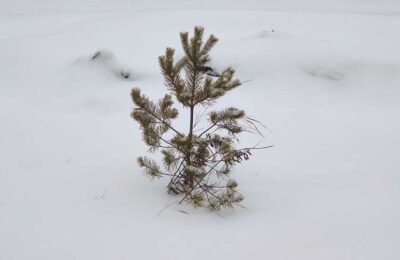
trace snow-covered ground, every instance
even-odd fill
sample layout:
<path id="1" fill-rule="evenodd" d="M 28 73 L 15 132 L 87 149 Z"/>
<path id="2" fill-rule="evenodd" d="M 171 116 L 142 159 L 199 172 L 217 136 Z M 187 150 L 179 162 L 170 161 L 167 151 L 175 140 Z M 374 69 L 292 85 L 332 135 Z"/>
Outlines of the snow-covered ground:
<path id="1" fill-rule="evenodd" d="M 141 259 L 219 259 L 394 260 L 400 259 L 400 2 L 394 0 L 286 1 L 130 1 L 126 0 L 100 1 L 0 0 L 0 260 Z M 201 25 L 221 39 L 213 51 L 213 65 L 218 69 L 233 65 L 242 81 L 249 81 L 222 99 L 220 106 L 237 106 L 266 125 L 264 144 L 273 144 L 274 148 L 259 152 L 233 172 L 245 197 L 244 208 L 214 213 L 174 204 L 175 199 L 165 194 L 166 180 L 151 183 L 141 172 L 135 161 L 137 156 L 146 153 L 137 124 L 129 117 L 132 106 L 129 94 L 132 87 L 137 86 L 153 98 L 160 97 L 164 91 L 157 60 L 167 46 L 175 47 L 180 54 L 179 31 L 191 31 L 195 25 Z M 100 49 L 107 50 L 111 54 L 95 63 L 89 57 Z M 132 79 L 122 79 L 117 72 L 122 68 L 132 72 Z M 250 143 L 254 139 L 245 137 L 243 143 Z"/>

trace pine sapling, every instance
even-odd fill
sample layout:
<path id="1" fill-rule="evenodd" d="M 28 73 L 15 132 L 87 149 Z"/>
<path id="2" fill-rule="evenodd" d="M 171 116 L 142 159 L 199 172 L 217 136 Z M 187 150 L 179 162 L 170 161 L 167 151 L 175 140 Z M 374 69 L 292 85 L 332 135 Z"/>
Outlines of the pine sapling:
<path id="1" fill-rule="evenodd" d="M 174 61 L 174 49 L 170 48 L 166 49 L 165 55 L 159 57 L 159 63 L 165 84 L 170 94 L 167 94 L 157 102 L 152 101 L 137 88 L 132 89 L 131 95 L 133 102 L 136 106 L 131 114 L 132 118 L 138 122 L 142 131 L 144 141 L 151 152 L 160 151 L 163 167 L 154 160 L 144 156 L 140 156 L 137 161 L 151 179 L 169 177 L 169 182 L 167 187 L 170 194 L 182 195 L 180 202 L 186 201 L 191 203 L 196 207 L 207 207 L 212 210 L 216 210 L 222 207 L 229 208 L 239 204 L 243 200 L 243 196 L 237 191 L 238 183 L 230 177 L 232 166 L 250 158 L 252 150 L 268 148 L 258 146 L 243 148 L 236 148 L 238 134 L 245 132 L 259 132 L 257 127 L 258 121 L 247 117 L 244 111 L 234 107 L 210 112 L 205 116 L 195 114 L 205 107 L 211 107 L 218 99 L 233 89 L 241 85 L 240 81 L 234 78 L 234 70 L 230 67 L 218 74 L 209 67 L 210 59 L 209 53 L 218 40 L 215 36 L 211 35 L 203 42 L 203 27 L 195 27 L 193 36 L 190 40 L 187 32 L 179 33 L 184 54 L 184 58 Z M 175 128 L 172 123 L 178 116 L 179 112 L 174 106 L 173 96 L 187 110 L 189 115 L 187 132 Z M 198 128 L 199 122 L 207 123 L 206 127 Z"/>

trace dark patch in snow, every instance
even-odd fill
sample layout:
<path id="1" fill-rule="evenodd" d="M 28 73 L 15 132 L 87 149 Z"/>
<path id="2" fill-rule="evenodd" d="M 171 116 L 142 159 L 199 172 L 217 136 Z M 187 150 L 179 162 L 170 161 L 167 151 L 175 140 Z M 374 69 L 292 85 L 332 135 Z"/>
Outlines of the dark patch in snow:
<path id="1" fill-rule="evenodd" d="M 345 74 L 341 72 L 330 69 L 322 68 L 311 68 L 309 69 L 305 69 L 305 72 L 310 75 L 314 77 L 322 78 L 328 80 L 334 81 L 338 81 L 342 80 L 345 76 Z"/>
<path id="2" fill-rule="evenodd" d="M 100 50 L 96 52 L 95 52 L 91 59 L 94 62 L 105 61 L 109 61 L 114 59 L 114 55 L 110 52 L 105 50 Z"/>
<path id="3" fill-rule="evenodd" d="M 131 76 L 131 72 L 125 70 L 121 70 L 120 75 L 122 77 L 126 79 L 129 79 Z"/>
<path id="4" fill-rule="evenodd" d="M 273 29 L 271 30 L 265 30 L 261 31 L 258 33 L 257 33 L 256 37 L 259 38 L 264 38 L 272 36 L 272 35 L 277 32 Z"/>

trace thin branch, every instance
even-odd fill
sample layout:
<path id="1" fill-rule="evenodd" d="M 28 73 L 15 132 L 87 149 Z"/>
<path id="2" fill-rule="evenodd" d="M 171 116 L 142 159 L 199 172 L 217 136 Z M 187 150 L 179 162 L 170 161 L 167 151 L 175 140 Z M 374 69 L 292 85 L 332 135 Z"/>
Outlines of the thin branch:
<path id="1" fill-rule="evenodd" d="M 176 176 L 176 175 L 179 171 L 184 162 L 184 159 L 182 159 L 180 164 L 175 172 L 172 177 L 168 185 L 167 184 L 167 188 L 171 183 L 172 185 L 172 183 L 174 180 Z"/>
<path id="2" fill-rule="evenodd" d="M 206 133 L 215 126 L 216 126 L 219 121 L 218 121 L 214 123 L 210 126 L 210 127 L 205 130 L 198 136 L 199 138 L 204 134 Z"/>
<path id="3" fill-rule="evenodd" d="M 178 131 L 168 123 L 166 122 L 164 121 L 166 120 L 161 119 L 151 111 L 150 110 L 145 108 L 146 107 L 142 107 L 140 108 L 144 110 L 151 115 L 156 119 L 160 121 L 160 123 L 162 123 L 168 127 L 168 128 L 172 130 L 177 134 L 181 136 L 183 136 L 183 134 Z"/>
<path id="4" fill-rule="evenodd" d="M 188 191 L 184 197 L 179 203 L 180 204 L 189 196 L 194 189 L 198 187 L 208 174 L 213 170 L 229 155 L 237 151 L 246 150 L 251 150 L 266 149 L 274 146 L 272 145 L 264 147 L 258 147 L 244 148 L 233 151 L 230 153 L 229 153 L 222 158 L 207 172 L 204 175 L 193 187 L 192 189 Z"/>

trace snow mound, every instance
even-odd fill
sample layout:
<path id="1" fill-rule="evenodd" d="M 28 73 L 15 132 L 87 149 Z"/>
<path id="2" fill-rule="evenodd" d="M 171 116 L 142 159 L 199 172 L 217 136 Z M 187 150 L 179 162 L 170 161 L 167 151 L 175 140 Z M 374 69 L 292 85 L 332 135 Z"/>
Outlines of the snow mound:
<path id="1" fill-rule="evenodd" d="M 311 68 L 305 69 L 305 72 L 314 77 L 325 79 L 325 80 L 338 81 L 342 80 L 345 76 L 345 73 L 335 70 L 327 68 L 317 67 L 313 68 Z"/>
<path id="2" fill-rule="evenodd" d="M 256 38 L 267 38 L 272 36 L 277 32 L 273 29 L 269 30 L 263 30 L 259 32 L 256 34 Z"/>
<path id="3" fill-rule="evenodd" d="M 98 70 L 106 71 L 110 72 L 119 78 L 126 80 L 133 80 L 133 75 L 132 70 L 123 65 L 116 59 L 114 54 L 110 51 L 106 50 L 99 50 L 89 56 L 82 57 L 77 60 L 77 64 L 90 66 Z"/>

